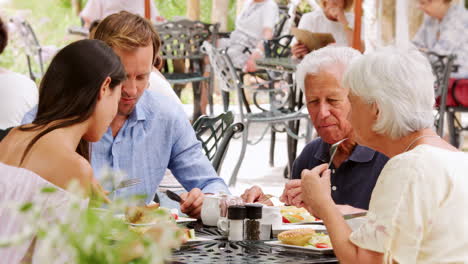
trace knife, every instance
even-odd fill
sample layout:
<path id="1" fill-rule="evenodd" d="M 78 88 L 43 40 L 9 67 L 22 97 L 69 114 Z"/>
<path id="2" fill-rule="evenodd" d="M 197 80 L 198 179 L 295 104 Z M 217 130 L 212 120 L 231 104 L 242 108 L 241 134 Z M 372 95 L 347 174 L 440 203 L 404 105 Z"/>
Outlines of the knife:
<path id="1" fill-rule="evenodd" d="M 347 220 L 359 217 L 365 216 L 367 214 L 367 210 L 366 212 L 362 212 L 347 214 L 343 215 L 344 219 Z"/>
<path id="2" fill-rule="evenodd" d="M 172 191 L 168 190 L 165 191 L 165 192 L 168 197 L 172 200 L 180 203 L 184 203 L 185 201 L 176 193 Z"/>

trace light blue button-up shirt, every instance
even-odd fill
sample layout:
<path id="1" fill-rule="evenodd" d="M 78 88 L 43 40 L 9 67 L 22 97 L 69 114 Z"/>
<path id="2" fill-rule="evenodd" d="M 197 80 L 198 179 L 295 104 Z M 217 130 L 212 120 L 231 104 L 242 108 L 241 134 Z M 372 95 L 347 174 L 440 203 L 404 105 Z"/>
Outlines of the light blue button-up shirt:
<path id="1" fill-rule="evenodd" d="M 222 178 L 218 177 L 212 165 L 202 151 L 201 144 L 197 139 L 193 129 L 181 106 L 170 98 L 151 91 L 145 91 L 127 120 L 114 139 L 110 127 L 100 141 L 92 144 L 91 151 L 91 163 L 98 181 L 103 176 L 99 174 L 105 166 L 122 171 L 126 174 L 125 178 L 141 178 L 142 182 L 138 185 L 115 191 L 115 196 L 120 197 L 128 197 L 134 195 L 146 195 L 146 203 L 151 202 L 167 168 L 169 168 L 174 175 L 187 191 L 198 187 L 205 193 L 229 192 L 228 188 Z M 31 123 L 36 113 L 36 107 L 23 118 L 23 123 Z M 104 185 L 108 189 L 113 187 Z"/>

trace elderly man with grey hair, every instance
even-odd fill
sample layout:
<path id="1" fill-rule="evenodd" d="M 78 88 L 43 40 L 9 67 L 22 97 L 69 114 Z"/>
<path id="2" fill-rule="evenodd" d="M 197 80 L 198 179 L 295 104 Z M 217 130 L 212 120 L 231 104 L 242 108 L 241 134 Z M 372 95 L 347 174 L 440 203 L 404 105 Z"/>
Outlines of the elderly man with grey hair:
<path id="1" fill-rule="evenodd" d="M 329 46 L 313 52 L 306 56 L 298 67 L 296 76 L 299 87 L 304 90 L 309 114 L 319 137 L 306 145 L 299 157 L 294 161 L 292 173 L 292 180 L 287 183 L 280 200 L 288 205 L 303 206 L 301 180 L 301 175 L 303 170 L 311 169 L 317 166 L 330 161 L 329 149 L 331 145 L 343 139 L 348 138 L 339 147 L 330 168 L 332 172 L 331 181 L 333 199 L 343 213 L 355 212 L 354 207 L 367 210 L 373 189 L 379 175 L 388 158 L 382 154 L 366 147 L 356 144 L 352 127 L 348 118 L 351 111 L 351 107 L 348 97 L 349 89 L 341 85 L 344 73 L 353 59 L 363 56 L 357 51 L 348 47 Z M 254 186 L 246 191 L 242 197 L 247 202 L 264 201 L 264 195 L 260 187 Z"/>
<path id="2" fill-rule="evenodd" d="M 468 184 L 468 156 L 452 146 L 438 136 L 433 129 L 434 83 L 435 78 L 432 73 L 432 69 L 426 57 L 414 48 L 390 47 L 363 56 L 352 63 L 345 74 L 343 86 L 351 88 L 349 98 L 353 110 L 350 117 L 358 143 L 375 149 L 387 155 L 390 159 L 383 169 L 373 192 L 368 212 L 361 226 L 356 230 L 351 230 L 337 209 L 331 196 L 330 172 L 325 164 L 302 172 L 303 196 L 305 207 L 323 220 L 333 244 L 334 252 L 341 263 L 468 263 L 468 193 L 465 188 Z"/>

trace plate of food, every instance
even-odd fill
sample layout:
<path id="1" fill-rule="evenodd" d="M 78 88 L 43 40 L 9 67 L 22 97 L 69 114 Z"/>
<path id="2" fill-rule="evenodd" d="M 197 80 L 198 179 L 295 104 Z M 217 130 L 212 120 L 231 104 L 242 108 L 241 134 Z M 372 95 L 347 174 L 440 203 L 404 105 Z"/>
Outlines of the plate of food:
<path id="1" fill-rule="evenodd" d="M 333 253 L 333 248 L 329 236 L 326 234 L 321 232 L 317 232 L 313 229 L 309 228 L 304 228 L 300 229 L 297 229 L 285 231 L 279 234 L 278 235 L 278 241 L 269 241 L 264 243 L 273 246 L 278 246 L 303 250 L 311 251 L 325 254 L 329 254 Z"/>
<path id="2" fill-rule="evenodd" d="M 279 208 L 282 216 L 283 223 L 286 224 L 293 224 L 297 225 L 308 224 L 323 224 L 323 221 L 313 216 L 304 208 L 300 208 L 293 206 L 283 206 Z"/>
<path id="3" fill-rule="evenodd" d="M 159 206 L 159 204 L 151 204 L 153 205 L 137 206 L 131 206 L 127 207 L 124 214 L 116 215 L 116 217 L 122 218 L 127 224 L 134 226 L 148 226 L 155 225 L 158 221 L 163 220 L 174 220 L 178 224 L 185 224 L 198 221 L 195 218 L 181 217 L 178 214 L 178 210 L 172 210 L 165 208 Z"/>

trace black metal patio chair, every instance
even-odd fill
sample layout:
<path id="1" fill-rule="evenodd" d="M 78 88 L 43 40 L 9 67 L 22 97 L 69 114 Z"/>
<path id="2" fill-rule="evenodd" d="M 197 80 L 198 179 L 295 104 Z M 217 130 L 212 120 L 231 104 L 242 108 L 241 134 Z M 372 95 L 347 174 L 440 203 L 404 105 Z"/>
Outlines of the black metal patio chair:
<path id="1" fill-rule="evenodd" d="M 240 80 L 239 74 L 234 67 L 230 58 L 224 50 L 218 50 L 206 41 L 203 45 L 204 51 L 208 54 L 214 74 L 221 80 L 222 85 L 226 86 L 228 90 L 236 91 L 237 94 L 240 118 L 245 128 L 242 135 L 242 147 L 239 159 L 234 170 L 230 180 L 229 185 L 235 185 L 237 179 L 237 175 L 245 155 L 247 144 L 254 145 L 261 141 L 267 132 L 272 129 L 275 129 L 275 132 L 284 132 L 297 139 L 301 137 L 297 134 L 293 133 L 289 127 L 287 122 L 299 120 L 304 120 L 309 124 L 309 117 L 303 106 L 300 110 L 295 110 L 281 106 L 277 107 L 271 103 L 269 109 L 261 108 L 254 112 L 247 112 L 242 96 L 243 90 L 250 90 L 254 97 L 262 93 L 271 98 L 276 93 L 282 93 L 282 90 L 274 87 L 263 89 L 256 86 L 245 86 Z M 254 123 L 266 124 L 264 131 L 258 139 L 252 141 L 249 137 L 249 126 Z M 306 136 L 311 135 L 308 132 Z"/>
<path id="2" fill-rule="evenodd" d="M 33 29 L 27 21 L 20 18 L 11 18 L 10 22 L 14 24 L 16 31 L 18 32 L 19 40 L 21 47 L 24 51 L 26 56 L 30 78 L 35 81 L 41 78 L 44 74 L 44 64 L 43 49 L 39 42 Z"/>
<path id="3" fill-rule="evenodd" d="M 166 62 L 162 72 L 165 77 L 174 87 L 176 94 L 180 97 L 181 91 L 186 84 L 192 83 L 193 87 L 194 103 L 194 113 L 193 120 L 196 120 L 201 114 L 200 102 L 201 96 L 200 82 L 205 81 L 209 81 L 208 102 L 209 100 L 210 113 L 213 113 L 213 82 L 208 80 L 212 78 L 203 76 L 204 60 L 204 56 L 200 50 L 203 41 L 208 40 L 215 44 L 217 37 L 217 33 L 219 29 L 219 24 L 209 24 L 198 21 L 185 20 L 171 21 L 161 24 L 155 26 L 161 38 L 161 53 L 162 57 Z M 182 69 L 182 72 L 176 72 L 178 63 L 184 68 L 187 60 L 189 63 L 188 72 Z"/>
<path id="4" fill-rule="evenodd" d="M 203 151 L 204 153 L 211 162 L 215 170 L 219 174 L 220 173 L 225 156 L 228 150 L 229 144 L 234 135 L 241 133 L 244 129 L 244 125 L 241 123 L 234 123 L 234 117 L 233 112 L 229 111 L 214 117 L 205 116 L 205 115 L 199 117 L 193 124 L 197 139 L 201 142 Z M 184 188 L 179 184 L 175 184 L 173 185 L 161 185 L 158 187 L 165 189 L 179 189 Z M 156 193 L 153 201 L 159 203 L 159 198 Z"/>
<path id="5" fill-rule="evenodd" d="M 434 84 L 435 97 L 436 97 L 438 102 L 436 106 L 437 112 L 435 118 L 435 125 L 437 133 L 439 136 L 443 137 L 444 133 L 444 129 L 445 115 L 447 111 L 447 98 L 448 88 L 450 76 L 453 70 L 453 63 L 455 59 L 455 55 L 441 55 L 431 51 L 425 52 L 431 64 L 436 80 Z"/>
<path id="6" fill-rule="evenodd" d="M 459 113 L 464 113 L 468 112 L 468 79 L 451 79 L 449 88 L 448 92 L 447 109 L 447 121 L 450 143 L 457 148 L 462 148 L 461 144 L 460 137 L 463 131 L 468 131 L 468 126 L 463 125 L 460 119 Z"/>
<path id="7" fill-rule="evenodd" d="M 243 131 L 244 127 L 243 123 L 234 123 L 234 117 L 233 112 L 229 111 L 216 116 L 217 117 L 202 116 L 196 120 L 193 125 L 197 138 L 202 144 L 203 151 L 214 167 L 218 174 L 220 173 L 222 164 L 225 156 L 227 152 L 229 143 L 234 135 Z"/>

